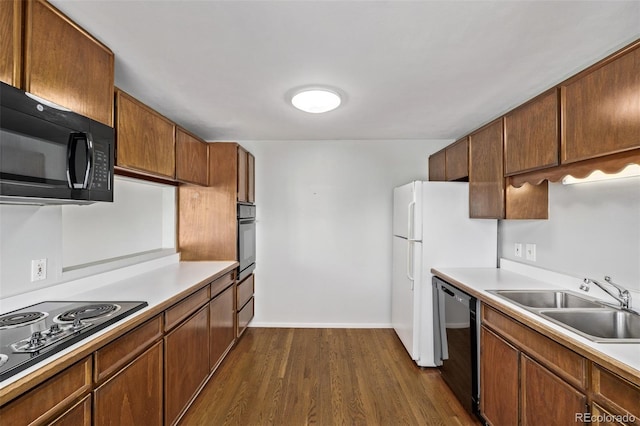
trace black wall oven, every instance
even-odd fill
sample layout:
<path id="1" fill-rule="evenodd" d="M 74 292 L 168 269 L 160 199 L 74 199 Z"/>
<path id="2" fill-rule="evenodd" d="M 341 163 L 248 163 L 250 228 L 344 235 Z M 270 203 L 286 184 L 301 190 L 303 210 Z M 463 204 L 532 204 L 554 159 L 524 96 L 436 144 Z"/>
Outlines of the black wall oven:
<path id="1" fill-rule="evenodd" d="M 238 240 L 237 244 L 239 265 L 238 270 L 238 282 L 251 274 L 255 268 L 256 258 L 256 226 L 255 222 L 256 212 L 256 206 L 248 204 L 238 204 L 237 208 L 238 228 Z"/>
<path id="2" fill-rule="evenodd" d="M 88 204 L 98 201 L 113 202 L 114 129 L 4 83 L 0 83 L 0 202 L 20 204 Z"/>

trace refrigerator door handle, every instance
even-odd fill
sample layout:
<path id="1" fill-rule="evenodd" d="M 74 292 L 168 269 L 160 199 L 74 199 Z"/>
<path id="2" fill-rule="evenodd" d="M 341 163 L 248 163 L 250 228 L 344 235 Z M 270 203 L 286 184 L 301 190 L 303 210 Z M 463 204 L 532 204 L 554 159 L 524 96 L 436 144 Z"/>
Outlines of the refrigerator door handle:
<path id="1" fill-rule="evenodd" d="M 415 200 L 409 203 L 407 212 L 408 216 L 407 227 L 408 230 L 407 235 L 407 239 L 410 241 L 415 241 L 417 240 L 413 239 L 414 235 L 413 236 L 414 230 L 414 225 L 413 227 L 415 216 L 415 204 L 416 204 Z"/>
<path id="2" fill-rule="evenodd" d="M 407 254 L 407 269 L 406 271 L 408 279 L 411 281 L 411 289 L 413 290 L 414 286 L 414 282 L 415 278 L 411 274 L 411 273 L 413 269 L 413 247 L 412 240 L 407 240 L 408 247 Z"/>

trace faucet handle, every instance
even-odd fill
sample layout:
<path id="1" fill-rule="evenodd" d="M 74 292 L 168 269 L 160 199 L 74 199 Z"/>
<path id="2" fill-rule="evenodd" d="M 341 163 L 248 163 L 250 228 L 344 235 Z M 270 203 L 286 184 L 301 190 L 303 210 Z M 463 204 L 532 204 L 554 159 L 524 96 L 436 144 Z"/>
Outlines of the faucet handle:
<path id="1" fill-rule="evenodd" d="M 584 278 L 582 283 L 580 285 L 579 289 L 584 291 L 587 292 L 590 290 L 589 282 L 592 281 L 588 278 Z"/>

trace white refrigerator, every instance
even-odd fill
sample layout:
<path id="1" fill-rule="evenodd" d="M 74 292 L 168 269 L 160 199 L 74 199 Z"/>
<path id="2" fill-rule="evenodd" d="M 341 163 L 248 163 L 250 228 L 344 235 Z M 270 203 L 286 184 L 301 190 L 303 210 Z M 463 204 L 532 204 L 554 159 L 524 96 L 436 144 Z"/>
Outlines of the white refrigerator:
<path id="1" fill-rule="evenodd" d="M 416 181 L 393 189 L 393 268 L 391 302 L 391 313 L 392 325 L 411 357 L 419 366 L 430 367 L 439 365 L 441 361 L 435 357 L 435 337 L 437 332 L 434 325 L 434 299 L 432 289 L 431 267 L 497 267 L 497 221 L 489 219 L 469 219 L 469 205 L 468 182 L 426 182 Z"/>

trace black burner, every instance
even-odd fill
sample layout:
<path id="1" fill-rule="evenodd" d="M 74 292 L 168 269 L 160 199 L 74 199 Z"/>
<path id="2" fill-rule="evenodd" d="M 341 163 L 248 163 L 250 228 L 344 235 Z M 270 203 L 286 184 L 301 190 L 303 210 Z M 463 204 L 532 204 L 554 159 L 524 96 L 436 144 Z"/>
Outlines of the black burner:
<path id="1" fill-rule="evenodd" d="M 14 313 L 0 316 L 0 329 L 8 329 L 13 327 L 27 325 L 38 321 L 46 317 L 48 315 L 43 312 L 23 312 L 21 313 Z"/>
<path id="2" fill-rule="evenodd" d="M 98 318 L 119 310 L 119 306 L 114 304 L 106 303 L 101 304 L 94 304 L 82 306 L 65 312 L 57 316 L 56 320 L 63 322 L 73 322 L 76 318 L 81 320 L 86 319 Z"/>

